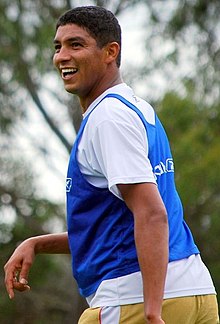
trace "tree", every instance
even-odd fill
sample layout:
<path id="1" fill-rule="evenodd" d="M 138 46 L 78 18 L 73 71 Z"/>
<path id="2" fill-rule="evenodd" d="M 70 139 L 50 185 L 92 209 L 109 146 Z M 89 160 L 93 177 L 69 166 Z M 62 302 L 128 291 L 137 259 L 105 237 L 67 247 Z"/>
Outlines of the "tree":
<path id="1" fill-rule="evenodd" d="M 149 60 L 144 71 L 145 76 L 147 71 L 151 72 L 158 77 L 158 70 L 161 78 L 162 74 L 166 84 L 165 89 L 167 87 L 177 90 L 182 94 L 188 91 L 187 84 L 192 83 L 196 91 L 194 91 L 195 99 L 209 104 L 220 100 L 219 82 L 220 78 L 218 71 L 220 66 L 219 18 L 220 10 L 220 2 L 216 0 L 207 1 L 203 0 L 166 1 L 166 5 L 161 1 L 155 1 L 149 0 L 148 6 L 151 23 L 147 22 L 150 27 L 150 34 L 146 42 L 147 56 Z"/>

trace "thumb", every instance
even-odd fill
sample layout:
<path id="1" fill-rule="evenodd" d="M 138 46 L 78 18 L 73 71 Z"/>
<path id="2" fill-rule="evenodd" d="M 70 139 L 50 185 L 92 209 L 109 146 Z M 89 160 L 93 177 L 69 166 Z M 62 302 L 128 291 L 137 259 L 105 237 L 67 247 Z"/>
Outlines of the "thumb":
<path id="1" fill-rule="evenodd" d="M 19 274 L 19 283 L 24 284 L 22 285 L 27 285 L 28 283 L 28 277 L 31 264 L 26 262 L 25 264 L 25 261 L 22 265 L 22 267 Z"/>
<path id="2" fill-rule="evenodd" d="M 24 278 L 20 276 L 19 281 L 21 284 L 26 285 L 28 284 L 28 281 Z"/>

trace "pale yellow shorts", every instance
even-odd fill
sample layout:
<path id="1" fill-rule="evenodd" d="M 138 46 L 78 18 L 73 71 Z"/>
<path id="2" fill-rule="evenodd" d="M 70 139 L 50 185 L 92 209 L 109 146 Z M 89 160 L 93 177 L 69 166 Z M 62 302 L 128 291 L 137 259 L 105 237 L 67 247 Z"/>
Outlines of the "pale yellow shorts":
<path id="1" fill-rule="evenodd" d="M 219 323 L 217 299 L 215 295 L 204 295 L 202 296 L 183 297 L 177 298 L 167 299 L 163 301 L 162 317 L 166 324 L 215 324 Z M 86 309 L 80 318 L 78 324 L 146 324 L 144 314 L 143 303 L 135 304 L 112 307 L 90 308 Z"/>

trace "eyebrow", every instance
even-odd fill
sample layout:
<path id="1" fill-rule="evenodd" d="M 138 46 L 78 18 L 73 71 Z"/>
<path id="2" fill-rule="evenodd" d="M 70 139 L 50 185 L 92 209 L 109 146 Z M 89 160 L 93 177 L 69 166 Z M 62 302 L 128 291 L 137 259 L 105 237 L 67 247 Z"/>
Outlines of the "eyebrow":
<path id="1" fill-rule="evenodd" d="M 72 37 L 65 40 L 65 42 L 71 42 L 76 41 L 85 43 L 85 39 L 81 37 L 77 36 L 78 37 Z M 60 41 L 56 39 L 54 39 L 53 43 L 56 44 L 60 44 Z"/>

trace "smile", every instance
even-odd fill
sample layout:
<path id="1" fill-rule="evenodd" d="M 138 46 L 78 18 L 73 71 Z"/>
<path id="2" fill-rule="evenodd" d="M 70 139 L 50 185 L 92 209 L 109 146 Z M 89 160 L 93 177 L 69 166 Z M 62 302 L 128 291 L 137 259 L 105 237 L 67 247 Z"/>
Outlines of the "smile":
<path id="1" fill-rule="evenodd" d="M 78 71 L 78 69 L 74 68 L 63 68 L 62 70 L 61 68 L 62 78 L 66 79 L 64 78 L 70 77 Z"/>

